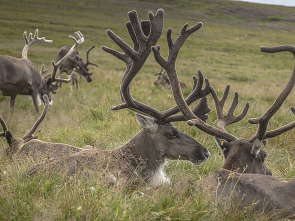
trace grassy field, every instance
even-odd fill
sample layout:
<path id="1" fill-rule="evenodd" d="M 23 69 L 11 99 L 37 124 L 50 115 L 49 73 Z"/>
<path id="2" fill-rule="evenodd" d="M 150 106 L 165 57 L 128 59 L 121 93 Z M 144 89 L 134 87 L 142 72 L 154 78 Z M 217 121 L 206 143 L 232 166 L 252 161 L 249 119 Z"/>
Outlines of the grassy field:
<path id="1" fill-rule="evenodd" d="M 50 107 L 48 114 L 40 127 L 39 138 L 45 141 L 66 143 L 81 147 L 85 145 L 93 145 L 98 148 L 109 149 L 122 145 L 141 129 L 134 118 L 134 112 L 129 110 L 111 111 L 110 107 L 120 103 L 119 86 L 126 66 L 117 59 L 101 50 L 100 45 L 117 48 L 105 32 L 109 28 L 130 44 L 125 25 L 128 10 L 137 10 L 140 18 L 145 20 L 150 9 L 154 14 L 159 7 L 165 9 L 164 32 L 158 43 L 162 47 L 161 52 L 163 56 L 167 56 L 167 48 L 165 32 L 170 26 L 174 29 L 174 38 L 186 22 L 191 26 L 202 20 L 204 26 L 187 40 L 180 52 L 177 63 L 179 79 L 192 87 L 192 76 L 197 74 L 196 70 L 200 68 L 220 96 L 227 84 L 231 85 L 230 99 L 237 90 L 240 96 L 238 111 L 242 110 L 244 104 L 250 101 L 250 109 L 244 120 L 229 127 L 228 131 L 240 138 L 250 138 L 256 131 L 256 127 L 247 122 L 247 118 L 259 116 L 271 105 L 285 85 L 289 78 L 293 67 L 294 59 L 289 53 L 265 54 L 260 52 L 258 47 L 294 44 L 294 8 L 267 6 L 221 0 L 200 0 L 196 1 L 182 0 L 149 1 L 113 0 L 106 1 L 96 0 L 49 1 L 41 0 L 1 0 L 0 15 L 0 54 L 20 57 L 24 42 L 22 35 L 24 31 L 32 32 L 38 27 L 40 36 L 52 39 L 54 43 L 34 45 L 30 50 L 27 56 L 40 68 L 43 62 L 49 70 L 59 48 L 73 43 L 67 36 L 80 29 L 85 38 L 85 43 L 79 47 L 80 55 L 85 58 L 85 51 L 93 45 L 97 45 L 91 55 L 91 60 L 100 66 L 93 69 L 93 82 L 89 83 L 81 79 L 79 91 L 73 91 L 70 85 L 64 84 L 53 97 L 54 105 Z M 190 127 L 184 122 L 174 123 L 179 129 L 193 137 L 209 149 L 211 155 L 210 160 L 200 166 L 194 166 L 190 162 L 176 161 L 169 161 L 167 172 L 171 179 L 171 185 L 156 189 L 144 186 L 131 193 L 98 185 L 96 180 L 81 181 L 74 179 L 62 183 L 53 177 L 40 176 L 33 179 L 26 179 L 22 176 L 31 163 L 21 167 L 16 163 L 11 163 L 5 155 L 6 143 L 4 139 L 0 139 L 0 220 L 256 220 L 269 220 L 269 215 L 246 210 L 240 210 L 234 207 L 224 210 L 210 204 L 208 197 L 202 193 L 202 181 L 223 165 L 224 160 L 211 137 L 194 127 Z M 295 147 L 294 130 L 269 140 L 264 150 L 268 153 L 266 164 L 275 176 L 287 180 L 295 179 Z M 139 100 L 163 110 L 175 105 L 170 91 L 154 87 L 155 73 L 161 69 L 151 55 L 131 86 L 131 93 Z M 24 96 L 17 96 L 14 115 L 8 126 L 14 137 L 22 137 L 38 118 L 31 100 Z M 294 104 L 295 95 L 294 91 L 270 122 L 270 130 L 294 120 L 294 116 L 288 108 Z M 0 97 L 0 114 L 7 120 L 9 109 L 9 97 Z M 210 114 L 209 123 L 215 126 L 216 118 L 211 97 L 208 102 L 213 110 Z M 188 94 L 190 90 L 184 90 L 184 94 Z M 144 192 L 142 197 L 138 192 Z"/>

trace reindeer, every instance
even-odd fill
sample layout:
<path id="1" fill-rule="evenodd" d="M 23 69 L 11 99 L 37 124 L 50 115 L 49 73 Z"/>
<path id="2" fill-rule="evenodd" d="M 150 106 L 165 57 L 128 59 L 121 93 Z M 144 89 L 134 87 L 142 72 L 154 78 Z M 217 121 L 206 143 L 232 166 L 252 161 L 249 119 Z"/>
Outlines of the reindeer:
<path id="1" fill-rule="evenodd" d="M 29 34 L 29 40 L 27 37 L 26 32 L 24 32 L 25 44 L 22 54 L 22 58 L 17 58 L 5 55 L 0 55 L 0 95 L 10 96 L 10 109 L 9 118 L 13 115 L 15 99 L 18 94 L 31 96 L 37 113 L 39 112 L 38 104 L 40 104 L 44 94 L 48 95 L 50 104 L 52 104 L 52 100 L 50 95 L 51 91 L 53 94 L 57 88 L 56 82 L 63 82 L 68 83 L 71 79 L 65 79 L 57 78 L 56 75 L 57 68 L 72 54 L 75 48 L 79 45 L 83 43 L 84 39 L 83 35 L 79 32 L 75 33 L 78 39 L 78 40 L 71 36 L 75 43 L 72 47 L 70 51 L 60 61 L 55 64 L 54 62 L 52 63 L 53 67 L 53 73 L 46 76 L 42 76 L 36 68 L 34 64 L 27 58 L 27 53 L 31 45 L 41 42 L 42 43 L 51 43 L 51 40 L 47 40 L 43 37 L 44 38 L 38 38 L 38 29 L 36 29 L 33 39 L 32 37 L 32 33 Z M 41 72 L 44 73 L 43 66 Z"/>
<path id="2" fill-rule="evenodd" d="M 91 82 L 92 81 L 91 77 L 92 73 L 89 73 L 89 70 L 88 65 L 92 65 L 98 67 L 96 64 L 89 62 L 89 52 L 96 46 L 92 46 L 86 53 L 87 62 L 85 64 L 84 62 L 80 56 L 78 51 L 76 49 L 69 58 L 63 62 L 63 63 L 59 68 L 60 72 L 59 76 L 61 77 L 63 73 L 64 72 L 66 72 L 69 76 L 72 72 L 75 67 L 77 73 L 79 74 L 80 78 L 86 78 L 87 82 Z M 71 47 L 65 46 L 58 51 L 56 58 L 56 62 L 57 62 L 66 54 L 67 54 Z M 78 83 L 79 79 L 74 73 L 72 76 L 72 84 L 74 89 L 78 90 Z"/>
<path id="3" fill-rule="evenodd" d="M 16 160 L 20 163 L 25 162 L 29 159 L 35 163 L 41 162 L 53 158 L 62 157 L 70 155 L 81 151 L 88 148 L 87 146 L 81 148 L 74 146 L 66 144 L 60 143 L 55 143 L 45 142 L 37 139 L 39 135 L 33 135 L 45 117 L 49 107 L 49 99 L 47 95 L 43 95 L 44 104 L 44 108 L 42 113 L 31 129 L 26 135 L 21 138 L 17 138 L 13 137 L 6 124 L 2 117 L 0 115 L 0 123 L 4 132 L 0 132 L 0 137 L 5 137 L 9 146 L 6 151 L 9 156 Z"/>
<path id="4" fill-rule="evenodd" d="M 261 143 L 266 144 L 266 139 L 278 136 L 294 128 L 295 126 L 295 121 L 274 130 L 267 131 L 268 124 L 272 116 L 278 111 L 293 88 L 295 83 L 295 66 L 290 79 L 285 87 L 273 104 L 261 117 L 248 119 L 249 123 L 259 125 L 255 134 L 249 139 L 240 139 L 225 131 L 225 127 L 239 121 L 245 117 L 249 108 L 249 103 L 246 104 L 241 114 L 237 116 L 233 114 L 238 104 L 238 93 L 236 92 L 231 107 L 226 115 L 223 114 L 223 108 L 229 92 L 229 86 L 226 87 L 223 97 L 219 100 L 214 89 L 210 85 L 210 91 L 215 103 L 218 121 L 216 127 L 211 126 L 197 117 L 189 108 L 183 97 L 180 86 L 178 81 L 175 62 L 180 49 L 189 35 L 197 31 L 202 25 L 201 23 L 187 30 L 188 25 L 184 26 L 176 40 L 173 42 L 171 37 L 172 33 L 172 29 L 168 29 L 167 34 L 167 38 L 169 49 L 169 54 L 166 61 L 160 54 L 160 46 L 152 47 L 156 61 L 166 70 L 170 81 L 174 98 L 180 110 L 187 120 L 189 125 L 194 126 L 209 134 L 214 136 L 218 144 L 222 150 L 226 159 L 222 168 L 218 170 L 211 176 L 207 179 L 204 186 L 207 194 L 208 192 L 213 198 L 217 197 L 217 201 L 223 204 L 230 203 L 244 207 L 252 206 L 256 209 L 265 209 L 265 211 L 279 211 L 281 216 L 290 216 L 295 218 L 295 180 L 288 182 L 282 180 L 271 176 L 271 172 L 264 163 L 266 155 L 261 148 Z M 291 46 L 280 46 L 276 47 L 261 47 L 261 51 L 270 53 L 288 51 L 295 55 L 295 47 Z M 295 110 L 292 106 L 291 110 L 295 115 Z"/>
<path id="5" fill-rule="evenodd" d="M 129 87 L 131 82 L 143 66 L 151 51 L 151 46 L 155 45 L 161 35 L 163 28 L 163 23 L 164 11 L 160 8 L 155 15 L 149 11 L 149 21 L 139 21 L 136 11 L 131 11 L 127 14 L 130 20 L 127 24 L 127 28 L 134 45 L 133 48 L 116 35 L 110 30 L 106 30 L 109 37 L 125 52 L 124 54 L 108 47 L 102 46 L 103 50 L 115 56 L 126 64 L 126 70 L 121 83 L 120 94 L 123 103 L 110 109 L 117 110 L 127 108 L 141 114 L 135 114 L 136 119 L 142 130 L 121 147 L 111 150 L 102 150 L 96 149 L 79 152 L 62 160 L 56 159 L 49 162 L 37 165 L 29 170 L 29 174 L 34 174 L 38 171 L 46 171 L 49 166 L 49 171 L 62 171 L 67 175 L 73 175 L 85 171 L 93 171 L 97 173 L 101 172 L 105 170 L 108 176 L 115 177 L 115 181 L 120 184 L 130 184 L 138 185 L 141 181 L 146 182 L 152 186 L 156 187 L 160 185 L 169 183 L 169 179 L 163 170 L 166 163 L 166 159 L 177 160 L 188 160 L 194 164 L 198 165 L 208 160 L 210 153 L 205 147 L 192 138 L 183 133 L 173 126 L 172 122 L 186 120 L 182 115 L 176 115 L 180 111 L 176 106 L 165 111 L 161 112 L 152 107 L 135 100 L 130 93 Z M 209 93 L 209 83 L 206 79 L 206 87 L 202 89 L 203 81 L 197 81 L 195 77 L 195 83 L 193 89 L 186 101 L 188 105 L 200 98 L 202 99 L 193 111 L 202 119 L 206 121 L 208 110 L 207 101 L 205 96 Z"/>
<path id="6" fill-rule="evenodd" d="M 157 85 L 161 85 L 164 88 L 171 89 L 170 81 L 166 73 L 164 72 L 163 71 L 163 67 L 159 73 L 155 73 L 154 75 L 159 77 L 157 79 L 154 83 L 154 85 L 159 86 Z M 182 88 L 187 88 L 187 86 L 184 82 L 180 82 L 181 89 Z"/>

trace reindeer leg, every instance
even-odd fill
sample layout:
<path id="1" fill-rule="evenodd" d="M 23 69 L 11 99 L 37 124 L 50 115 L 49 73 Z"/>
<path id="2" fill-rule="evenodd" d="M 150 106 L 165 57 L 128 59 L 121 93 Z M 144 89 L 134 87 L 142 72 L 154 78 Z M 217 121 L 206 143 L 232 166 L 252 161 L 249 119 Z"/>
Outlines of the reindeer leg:
<path id="1" fill-rule="evenodd" d="M 62 78 L 63 72 L 61 69 L 59 69 L 60 73 L 59 74 L 59 78 Z M 62 83 L 60 82 L 58 84 L 60 88 L 62 85 Z"/>
<path id="2" fill-rule="evenodd" d="M 78 90 L 78 78 L 76 74 L 73 74 L 71 78 L 72 82 L 72 87 L 73 85 L 74 90 Z"/>
<path id="3" fill-rule="evenodd" d="M 37 98 L 38 94 L 37 93 L 33 93 L 32 95 L 32 99 L 35 107 L 36 113 L 39 113 L 39 109 L 38 104 L 39 106 L 38 102 L 38 99 Z"/>
<path id="4" fill-rule="evenodd" d="M 9 118 L 9 120 L 12 116 L 14 109 L 15 100 L 16 96 L 11 96 L 10 99 L 10 105 Z"/>
<path id="5" fill-rule="evenodd" d="M 74 79 L 75 77 L 76 90 L 78 90 L 78 86 L 79 76 L 78 78 L 76 74 L 75 76 Z"/>
<path id="6" fill-rule="evenodd" d="M 71 78 L 72 84 L 73 89 L 75 90 L 75 82 L 74 78 L 75 74 L 72 74 Z"/>

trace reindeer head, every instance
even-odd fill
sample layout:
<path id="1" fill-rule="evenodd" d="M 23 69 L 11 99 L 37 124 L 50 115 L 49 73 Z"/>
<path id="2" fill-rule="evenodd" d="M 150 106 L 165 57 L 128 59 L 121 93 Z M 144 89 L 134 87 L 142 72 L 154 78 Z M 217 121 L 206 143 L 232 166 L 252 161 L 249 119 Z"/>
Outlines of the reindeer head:
<path id="1" fill-rule="evenodd" d="M 51 93 L 55 94 L 59 86 L 58 87 L 58 82 L 70 83 L 71 79 L 71 75 L 75 72 L 76 69 L 74 68 L 68 79 L 57 78 L 56 76 L 57 72 L 58 69 L 63 62 L 70 57 L 75 50 L 75 48 L 84 42 L 84 38 L 81 32 L 77 31 L 79 32 L 74 32 L 77 37 L 77 39 L 74 37 L 70 35 L 69 37 L 74 40 L 74 44 L 65 56 L 60 59 L 57 63 L 52 62 L 53 68 L 53 69 L 52 73 L 46 74 L 47 70 L 48 69 L 44 70 L 44 66 L 43 64 L 40 73 L 42 77 L 42 83 L 41 81 L 42 86 L 39 89 L 39 93 L 42 98 L 45 93 L 48 97 L 51 105 L 52 102 L 50 94 Z"/>
<path id="2" fill-rule="evenodd" d="M 199 164 L 208 159 L 209 153 L 206 148 L 192 138 L 179 131 L 171 122 L 186 120 L 183 115 L 176 115 L 179 111 L 179 107 L 173 107 L 167 110 L 161 112 L 152 107 L 138 101 L 130 94 L 129 86 L 131 82 L 143 66 L 151 51 L 151 47 L 156 44 L 162 33 L 163 27 L 163 21 L 164 11 L 160 8 L 155 15 L 149 11 L 149 21 L 139 21 L 136 11 L 132 11 L 128 13 L 130 21 L 126 25 L 130 36 L 135 47 L 131 47 L 118 36 L 114 34 L 111 30 L 106 30 L 109 36 L 124 52 L 124 54 L 108 47 L 102 46 L 103 50 L 111 54 L 126 63 L 126 70 L 121 83 L 120 95 L 123 103 L 110 109 L 117 110 L 128 108 L 138 113 L 146 115 L 136 115 L 136 119 L 143 129 L 143 133 L 147 136 L 152 138 L 153 145 L 152 146 L 168 159 L 178 159 L 189 160 L 195 164 Z M 206 80 L 206 87 L 202 91 L 202 86 L 203 82 L 197 82 L 195 77 L 195 83 L 192 91 L 186 101 L 189 105 L 199 98 L 202 98 L 199 104 L 193 111 L 204 120 L 208 118 L 207 114 L 210 110 L 207 105 L 207 101 L 205 97 L 209 92 L 209 84 Z"/>
<path id="3" fill-rule="evenodd" d="M 170 82 L 168 77 L 164 71 L 163 73 L 163 67 L 159 73 L 156 73 L 153 75 L 158 76 L 156 82 L 155 80 L 154 85 L 162 85 L 164 87 L 170 87 Z"/>
<path id="4" fill-rule="evenodd" d="M 225 140 L 214 137 L 218 146 L 221 150 L 225 158 L 225 162 L 222 168 L 235 171 L 242 173 L 250 173 L 261 174 L 272 175 L 271 171 L 267 167 L 264 163 L 266 157 L 266 153 L 261 148 L 261 143 L 257 138 L 253 143 L 248 140 L 242 139 L 238 139 L 231 142 L 228 142 Z"/>
<path id="5" fill-rule="evenodd" d="M 88 66 L 91 65 L 98 67 L 99 66 L 93 63 L 89 62 L 89 52 L 96 46 L 92 46 L 89 50 L 88 49 L 86 53 L 87 61 L 85 64 L 84 62 L 80 56 L 78 51 L 76 51 L 77 53 L 74 59 L 76 70 L 78 73 L 82 78 L 86 78 L 87 82 L 91 82 L 92 81 L 91 77 L 92 73 L 89 73 L 89 69 Z"/>
<path id="6" fill-rule="evenodd" d="M 160 47 L 153 47 L 154 56 L 157 61 L 166 71 L 170 80 L 174 98 L 180 110 L 188 121 L 188 125 L 193 125 L 207 133 L 216 137 L 217 142 L 222 150 L 223 150 L 226 161 L 223 167 L 230 170 L 237 170 L 241 172 L 255 173 L 271 175 L 271 173 L 264 163 L 265 153 L 261 148 L 261 142 L 265 142 L 266 139 L 277 136 L 295 127 L 295 121 L 278 129 L 267 132 L 268 123 L 270 119 L 279 109 L 284 101 L 291 91 L 294 86 L 295 80 L 295 67 L 291 77 L 285 88 L 273 104 L 261 117 L 253 119 L 249 119 L 249 122 L 253 124 L 260 124 L 256 133 L 250 140 L 238 138 L 225 131 L 225 127 L 230 124 L 237 122 L 244 118 L 247 113 L 250 105 L 247 103 L 242 113 L 238 116 L 234 116 L 233 114 L 238 104 L 238 94 L 236 91 L 234 99 L 227 115 L 223 115 L 223 108 L 229 92 L 229 84 L 226 88 L 223 96 L 221 100 L 218 99 L 213 87 L 210 87 L 210 92 L 212 95 L 215 103 L 218 121 L 217 128 L 206 123 L 200 119 L 189 109 L 187 104 L 183 97 L 177 77 L 175 66 L 175 61 L 180 48 L 188 36 L 200 28 L 203 24 L 198 24 L 187 30 L 188 25 L 184 26 L 176 40 L 173 42 L 171 37 L 172 33 L 172 29 L 168 29 L 167 34 L 167 38 L 169 49 L 168 59 L 166 61 L 160 54 Z M 271 52 L 288 51 L 295 54 L 295 47 L 289 46 L 280 46 L 272 48 L 261 47 L 261 51 L 266 52 Z M 295 114 L 294 108 L 292 108 L 293 113 Z"/>
<path id="7" fill-rule="evenodd" d="M 225 158 L 225 162 L 223 168 L 230 170 L 235 171 L 242 173 L 252 173 L 261 174 L 272 175 L 271 171 L 267 167 L 264 163 L 266 157 L 266 153 L 261 149 L 262 141 L 265 145 L 266 142 L 257 138 L 249 140 L 235 137 L 230 134 L 227 134 L 230 136 L 221 138 L 216 134 L 214 138 L 218 146 L 222 151 Z M 230 86 L 228 85 L 225 90 L 224 94 L 221 100 L 218 99 L 216 93 L 212 86 L 210 89 L 212 95 L 215 102 L 216 109 L 218 121 L 217 128 L 227 133 L 225 129 L 226 126 L 234 123 L 239 121 L 244 118 L 248 111 L 249 107 L 249 103 L 246 104 L 242 113 L 238 116 L 234 116 L 233 114 L 238 104 L 238 94 L 236 91 L 234 99 L 228 113 L 224 116 L 224 106 L 229 92 Z"/>

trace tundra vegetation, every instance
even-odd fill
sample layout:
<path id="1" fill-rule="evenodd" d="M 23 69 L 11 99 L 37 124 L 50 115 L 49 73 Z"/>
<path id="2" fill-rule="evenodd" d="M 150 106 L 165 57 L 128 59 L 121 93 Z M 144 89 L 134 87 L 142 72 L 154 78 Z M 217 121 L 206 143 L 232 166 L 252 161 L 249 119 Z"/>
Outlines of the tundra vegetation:
<path id="1" fill-rule="evenodd" d="M 83 34 L 86 40 L 77 50 L 86 51 L 94 44 L 98 46 L 91 54 L 91 61 L 99 61 L 99 69 L 93 68 L 93 82 L 80 81 L 79 93 L 69 90 L 69 85 L 63 85 L 56 94 L 52 95 L 54 102 L 40 126 L 39 138 L 44 141 L 65 143 L 80 147 L 91 145 L 110 149 L 121 145 L 139 130 L 133 111 L 123 110 L 116 112 L 110 111 L 110 107 L 120 102 L 119 87 L 125 67 L 120 61 L 98 49 L 99 45 L 109 45 L 109 39 L 104 30 L 111 29 L 130 44 L 128 33 L 120 21 L 127 21 L 127 12 L 136 9 L 141 19 L 147 19 L 147 8 L 155 13 L 158 8 L 163 8 L 165 12 L 164 30 L 172 26 L 175 37 L 179 33 L 184 23 L 194 24 L 200 21 L 204 23 L 204 27 L 188 39 L 181 49 L 177 62 L 180 80 L 188 83 L 188 88 L 192 87 L 191 76 L 196 74 L 196 69 L 201 69 L 216 91 L 218 97 L 222 97 L 225 85 L 230 84 L 232 91 L 238 91 L 240 104 L 237 108 L 237 113 L 241 113 L 246 103 L 251 103 L 246 118 L 260 116 L 273 102 L 288 80 L 294 63 L 289 54 L 271 54 L 267 56 L 259 51 L 259 47 L 290 44 L 294 41 L 294 9 L 285 7 L 258 5 L 221 0 L 179 1 L 115 1 L 87 1 L 87 5 L 80 1 L 63 2 L 59 1 L 1 1 L 0 53 L 20 58 L 23 45 L 22 33 L 26 30 L 41 29 L 43 35 L 55 41 L 49 45 L 37 44 L 30 49 L 29 57 L 40 70 L 43 62 L 47 68 L 52 66 L 49 58 L 54 58 L 58 50 L 63 46 L 69 44 L 67 36 L 79 29 Z M 183 122 L 174 123 L 182 131 L 192 136 L 211 152 L 210 160 L 198 166 L 183 161 L 170 161 L 166 168 L 171 180 L 171 185 L 151 190 L 144 185 L 134 192 L 127 192 L 98 185 L 98 180 L 89 179 L 86 183 L 73 178 L 62 183 L 56 176 L 40 175 L 28 180 L 23 175 L 33 162 L 20 166 L 16 163 L 11 163 L 5 152 L 7 145 L 5 138 L 0 140 L 1 151 L 0 172 L 0 217 L 4 220 L 16 219 L 25 220 L 52 218 L 53 219 L 80 219 L 93 220 L 98 219 L 121 220 L 242 220 L 268 220 L 274 214 L 254 211 L 252 207 L 242 209 L 233 204 L 226 210 L 211 205 L 207 196 L 202 190 L 204 180 L 224 165 L 224 158 L 218 149 L 212 137 Z M 293 180 L 295 176 L 295 162 L 294 129 L 268 141 L 268 145 L 262 149 L 268 154 L 265 163 L 275 177 L 288 181 Z M 170 91 L 154 87 L 155 73 L 162 69 L 150 55 L 145 65 L 132 83 L 131 92 L 134 97 L 160 109 L 167 109 L 174 101 Z M 15 137 L 22 137 L 39 116 L 34 110 L 31 101 L 21 96 L 17 96 L 13 116 L 7 126 Z M 295 105 L 293 91 L 270 122 L 269 129 L 274 129 L 293 121 L 294 116 L 288 108 Z M 227 127 L 227 131 L 240 137 L 251 138 L 258 126 L 250 124 L 246 121 L 241 121 Z M 0 110 L 3 118 L 7 119 L 9 112 L 9 97 L 0 97 Z M 164 58 L 167 54 L 166 37 L 164 34 L 157 43 L 162 46 L 161 53 Z M 213 110 L 208 119 L 210 125 L 216 125 L 216 115 Z M 270 16 L 278 16 L 284 18 L 276 21 L 266 19 Z M 208 101 L 211 108 L 215 105 L 211 97 Z M 184 95 L 189 95 L 190 89 L 183 89 Z M 232 99 L 234 94 L 230 92 L 228 100 Z M 19 17 L 15 15 L 14 11 L 19 11 Z"/>

